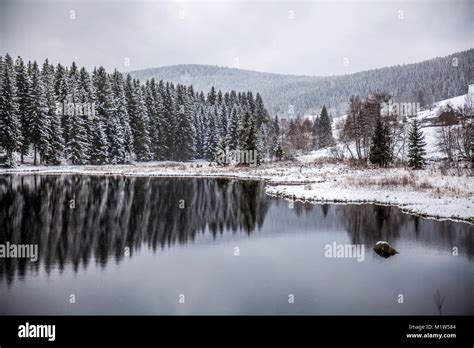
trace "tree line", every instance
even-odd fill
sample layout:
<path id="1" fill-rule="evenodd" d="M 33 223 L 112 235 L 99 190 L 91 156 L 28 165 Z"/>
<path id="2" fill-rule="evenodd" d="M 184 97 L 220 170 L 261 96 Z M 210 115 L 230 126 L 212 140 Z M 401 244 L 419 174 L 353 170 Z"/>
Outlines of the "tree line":
<path id="1" fill-rule="evenodd" d="M 47 59 L 40 68 L 36 61 L 25 63 L 20 56 L 15 61 L 8 54 L 0 59 L 0 146 L 5 152 L 5 164 L 10 167 L 15 166 L 18 156 L 20 162 L 24 162 L 26 156 L 33 156 L 33 164 L 54 165 L 66 162 L 73 164 L 120 164 L 135 160 L 139 161 L 162 160 L 186 161 L 193 159 L 205 159 L 214 161 L 219 153 L 231 151 L 255 151 L 259 163 L 266 158 L 273 157 L 278 146 L 280 129 L 278 118 L 271 118 L 259 93 L 230 91 L 225 93 L 212 87 L 208 93 L 194 91 L 193 87 L 150 79 L 142 83 L 129 75 L 125 77 L 116 69 L 110 74 L 102 67 L 96 68 L 90 73 L 84 67 L 80 68 L 73 62 L 69 67 L 58 64 L 54 67 Z"/>

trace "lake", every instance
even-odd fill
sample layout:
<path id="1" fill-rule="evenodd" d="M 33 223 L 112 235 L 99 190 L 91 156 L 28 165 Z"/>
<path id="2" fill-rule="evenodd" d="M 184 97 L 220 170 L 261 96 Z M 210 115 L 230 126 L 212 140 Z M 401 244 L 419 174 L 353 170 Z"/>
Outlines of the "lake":
<path id="1" fill-rule="evenodd" d="M 290 201 L 265 195 L 265 182 L 242 180 L 191 178 L 158 178 L 113 176 L 25 175 L 0 175 L 0 244 L 38 245 L 38 259 L 35 263 L 26 258 L 0 258 L 0 314 L 120 314 L 135 315 L 182 314 L 397 315 L 474 315 L 474 226 L 468 223 L 425 219 L 403 213 L 398 208 L 366 204 L 356 205 L 321 205 Z M 364 254 L 328 257 L 327 248 L 357 244 Z M 400 253 L 387 258 L 379 256 L 372 248 L 380 239 L 388 242 Z"/>

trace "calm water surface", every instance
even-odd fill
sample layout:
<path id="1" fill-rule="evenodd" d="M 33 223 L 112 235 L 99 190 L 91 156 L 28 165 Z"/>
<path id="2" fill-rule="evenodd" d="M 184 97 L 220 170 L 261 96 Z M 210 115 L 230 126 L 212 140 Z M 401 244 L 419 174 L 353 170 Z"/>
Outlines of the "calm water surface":
<path id="1" fill-rule="evenodd" d="M 314 205 L 295 202 L 292 208 L 286 200 L 265 196 L 263 182 L 219 179 L 133 178 L 117 176 L 76 176 L 2 175 L 0 179 L 0 243 L 39 244 L 39 260 L 0 258 L 0 314 L 348 314 L 440 314 L 433 295 L 437 293 L 443 298 L 442 314 L 474 314 L 474 225 L 457 222 L 428 220 L 401 213 L 398 208 L 369 205 Z M 325 246 L 334 242 L 341 244 L 357 243 L 365 246 L 364 260 L 360 263 L 354 258 L 325 258 Z M 388 241 L 400 254 L 387 258 L 380 257 L 371 249 L 379 239 Z M 69 303 L 71 293 L 75 295 L 76 303 Z M 458 256 L 453 256 L 453 247 L 458 248 Z M 294 295 L 294 303 L 289 303 L 289 294 Z M 185 304 L 178 302 L 182 293 Z M 403 303 L 399 303 L 399 294 L 403 295 Z M 240 254 L 235 257 L 236 246 Z"/>

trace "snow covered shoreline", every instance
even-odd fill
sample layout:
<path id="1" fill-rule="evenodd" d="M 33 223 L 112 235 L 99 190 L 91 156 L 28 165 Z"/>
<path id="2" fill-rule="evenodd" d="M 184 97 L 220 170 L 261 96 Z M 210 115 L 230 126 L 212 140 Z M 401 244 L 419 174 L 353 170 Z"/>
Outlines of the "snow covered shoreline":
<path id="1" fill-rule="evenodd" d="M 0 169 L 0 174 L 39 174 L 52 175 L 69 174 L 92 175 L 112 175 L 156 177 L 199 177 L 266 180 L 266 191 L 268 195 L 317 203 L 395 205 L 405 212 L 427 218 L 448 219 L 474 223 L 474 178 L 467 176 L 446 176 L 435 170 L 412 171 L 401 169 L 354 169 L 342 164 L 321 164 L 294 162 L 284 162 L 276 164 L 268 164 L 258 167 L 220 167 L 204 162 L 150 162 L 131 165 L 73 166 L 41 167 L 23 166 L 13 169 Z"/>
<path id="2" fill-rule="evenodd" d="M 312 203 L 347 204 L 373 204 L 391 206 L 396 206 L 406 213 L 419 216 L 423 218 L 429 218 L 443 220 L 451 220 L 474 223 L 474 215 L 473 210 L 474 204 L 473 200 L 468 198 L 462 199 L 457 199 L 450 197 L 430 197 L 429 195 L 411 191 L 399 192 L 395 192 L 387 190 L 359 190 L 350 188 L 344 189 L 333 187 L 324 183 L 309 186 L 308 187 L 280 185 L 273 187 L 267 187 L 266 192 L 268 195 Z"/>

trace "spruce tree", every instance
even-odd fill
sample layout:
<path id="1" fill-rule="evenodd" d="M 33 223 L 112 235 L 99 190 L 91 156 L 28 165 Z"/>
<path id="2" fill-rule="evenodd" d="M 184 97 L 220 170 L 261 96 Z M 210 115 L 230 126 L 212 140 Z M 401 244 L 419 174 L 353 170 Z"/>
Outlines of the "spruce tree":
<path id="1" fill-rule="evenodd" d="M 93 127 L 93 117 L 96 117 L 97 107 L 96 109 L 97 104 L 94 86 L 90 75 L 84 67 L 82 67 L 79 72 L 78 93 L 79 91 L 79 101 L 83 107 L 83 111 L 81 115 L 80 115 L 82 123 L 86 136 L 85 141 L 87 148 L 85 151 L 87 153 L 83 161 L 89 160 L 90 150 L 91 145 L 93 140 L 95 130 Z M 94 69 L 94 74 L 97 74 L 97 69 Z"/>
<path id="2" fill-rule="evenodd" d="M 46 59 L 43 65 L 41 73 L 42 77 L 46 102 L 46 112 L 48 124 L 47 131 L 47 138 L 48 144 L 47 149 L 44 155 L 46 164 L 59 165 L 61 162 L 61 157 L 63 149 L 63 142 L 60 116 L 57 109 L 55 93 L 54 92 L 54 67 L 50 65 L 47 59 Z"/>
<path id="3" fill-rule="evenodd" d="M 369 156 L 370 163 L 376 164 L 380 166 L 386 167 L 390 160 L 390 152 L 388 138 L 388 132 L 384 124 L 381 116 L 377 116 L 376 123 L 372 139 Z"/>
<path id="4" fill-rule="evenodd" d="M 169 106 L 173 103 L 169 100 L 166 101 L 166 108 L 165 105 L 165 99 L 167 99 L 167 91 L 164 83 L 161 79 L 156 87 L 155 106 L 156 114 L 154 118 L 150 120 L 150 125 L 154 130 L 154 138 L 152 138 L 152 147 L 155 160 L 162 160 L 166 159 L 169 154 L 170 149 L 168 145 L 167 125 L 170 120 L 171 119 L 167 118 L 169 110 Z"/>
<path id="5" fill-rule="evenodd" d="M 122 138 L 121 142 L 122 144 L 122 149 L 123 153 L 122 158 L 122 162 L 128 162 L 131 158 L 133 151 L 133 138 L 131 129 L 129 116 L 126 104 L 124 89 L 124 81 L 121 73 L 115 70 L 111 77 L 111 87 L 112 93 L 111 97 L 113 102 L 115 115 L 116 120 L 119 122 L 119 126 Z"/>
<path id="6" fill-rule="evenodd" d="M 133 83 L 133 98 L 132 113 L 130 118 L 133 137 L 133 143 L 136 159 L 140 161 L 148 161 L 151 157 L 151 141 L 149 135 L 149 122 L 148 115 L 145 103 L 145 96 L 146 92 L 145 87 L 140 85 L 139 81 L 135 80 Z"/>
<path id="7" fill-rule="evenodd" d="M 28 154 L 30 143 L 30 127 L 31 121 L 30 116 L 28 111 L 29 99 L 29 78 L 27 70 L 25 65 L 21 57 L 18 57 L 15 66 L 17 94 L 18 109 L 18 113 L 20 122 L 21 134 L 21 146 L 19 150 L 21 157 L 21 163 L 25 162 L 24 161 L 24 156 Z"/>
<path id="8" fill-rule="evenodd" d="M 31 132 L 31 140 L 34 152 L 34 164 L 38 164 L 38 153 L 42 162 L 44 161 L 44 157 L 48 151 L 48 146 L 49 120 L 47 112 L 47 105 L 44 87 L 40 74 L 39 68 L 35 60 L 32 66 L 31 84 L 29 90 L 29 95 L 30 99 L 28 105 L 28 111 L 31 118 L 30 130 Z"/>
<path id="9" fill-rule="evenodd" d="M 247 108 L 251 114 L 251 115 L 254 119 L 254 123 L 255 122 L 256 114 L 256 102 L 251 91 L 248 91 L 246 95 L 246 102 Z"/>
<path id="10" fill-rule="evenodd" d="M 275 156 L 278 160 L 282 160 L 284 156 L 284 152 L 280 142 L 278 142 L 274 149 L 274 152 Z"/>
<path id="11" fill-rule="evenodd" d="M 227 110 L 225 104 L 222 102 L 218 108 L 216 109 L 217 113 L 218 127 L 219 136 L 222 137 L 226 137 L 228 132 L 228 119 Z"/>
<path id="12" fill-rule="evenodd" d="M 215 107 L 211 107 L 210 110 L 214 110 L 208 113 L 208 117 L 205 142 L 205 158 L 211 161 L 214 161 L 219 139 L 217 129 L 215 117 L 215 112 L 214 112 Z"/>
<path id="13" fill-rule="evenodd" d="M 199 104 L 197 108 L 198 111 L 195 114 L 193 118 L 193 124 L 195 132 L 194 141 L 195 154 L 195 158 L 201 159 L 205 157 L 206 130 L 207 120 L 205 115 L 204 106 L 203 104 Z"/>
<path id="14" fill-rule="evenodd" d="M 64 79 L 62 83 L 63 93 L 67 104 L 66 105 L 62 120 L 66 150 L 67 153 L 72 147 L 76 146 L 75 155 L 71 157 L 69 153 L 66 155 L 72 160 L 74 164 L 83 164 L 87 162 L 88 146 L 88 141 L 85 120 L 80 112 L 81 102 L 80 77 L 79 70 L 75 62 L 72 62 L 71 66 L 66 70 Z M 79 153 L 81 157 L 76 157 Z"/>
<path id="15" fill-rule="evenodd" d="M 55 76 L 55 91 L 57 102 L 61 103 L 63 110 L 61 114 L 61 125 L 65 146 L 66 158 L 67 156 L 68 147 L 69 141 L 69 127 L 70 129 L 69 120 L 69 115 L 68 104 L 70 101 L 69 80 L 68 76 L 69 72 L 68 68 L 63 68 L 62 74 L 60 71 L 62 66 L 58 65 L 57 70 Z"/>
<path id="16" fill-rule="evenodd" d="M 159 142 L 160 121 L 159 117 L 158 108 L 163 107 L 160 104 L 158 89 L 154 78 L 150 79 L 152 80 L 147 80 L 145 84 L 146 95 L 145 96 L 145 103 L 149 119 L 149 134 L 151 145 L 151 150 L 153 159 L 158 160 L 160 159 Z"/>
<path id="17" fill-rule="evenodd" d="M 221 137 L 218 143 L 218 145 L 216 149 L 215 159 L 218 165 L 223 166 L 227 166 L 228 162 L 229 149 L 228 142 L 226 137 Z"/>
<path id="18" fill-rule="evenodd" d="M 175 107 L 176 121 L 176 130 L 179 135 L 175 138 L 174 147 L 176 151 L 175 160 L 182 161 L 186 161 L 192 159 L 193 153 L 193 141 L 194 135 L 189 113 L 189 104 L 187 99 L 185 87 L 183 86 L 178 86 L 177 93 L 177 99 Z"/>
<path id="19" fill-rule="evenodd" d="M 108 150 L 108 162 L 112 164 L 125 163 L 125 152 L 123 144 L 123 134 L 121 122 L 114 101 L 109 77 L 104 68 L 99 66 L 96 76 L 94 78 L 94 82 L 96 97 L 96 107 L 98 116 L 100 117 L 104 126 L 107 140 Z"/>
<path id="20" fill-rule="evenodd" d="M 224 103 L 227 109 L 227 110 L 231 110 L 232 109 L 232 105 L 230 100 L 230 96 L 229 92 L 226 92 L 224 95 Z"/>
<path id="21" fill-rule="evenodd" d="M 237 106 L 234 106 L 232 110 L 230 120 L 228 134 L 227 133 L 229 149 L 231 150 L 235 150 L 237 149 L 238 141 L 238 131 L 240 119 L 239 120 L 240 113 Z"/>
<path id="22" fill-rule="evenodd" d="M 214 106 L 215 102 L 216 104 L 217 97 L 216 92 L 214 86 L 212 86 L 210 91 L 209 92 L 207 96 L 207 101 L 210 106 Z"/>
<path id="23" fill-rule="evenodd" d="M 408 159 L 409 157 L 408 165 L 415 169 L 422 169 L 425 163 L 425 159 L 424 157 L 426 154 L 425 148 L 426 144 L 424 141 L 424 136 L 422 131 L 418 120 L 415 117 L 412 122 L 411 127 L 409 134 L 409 140 Z"/>
<path id="24" fill-rule="evenodd" d="M 67 145 L 67 157 L 74 165 L 86 164 L 90 158 L 90 154 L 92 151 L 92 143 L 90 143 L 85 129 L 83 119 L 81 115 L 76 115 L 73 111 L 67 115 L 70 128 L 68 136 L 69 139 Z M 95 133 L 99 131 L 98 128 L 95 128 L 97 125 L 93 123 L 94 130 L 93 135 L 93 139 L 90 141 L 93 141 Z"/>
<path id="25" fill-rule="evenodd" d="M 319 118 L 318 126 L 319 134 L 319 148 L 323 148 L 331 146 L 335 145 L 334 144 L 334 140 L 332 132 L 331 120 L 328 114 L 327 110 L 325 106 L 323 106 L 320 117 Z"/>
<path id="26" fill-rule="evenodd" d="M 198 113 L 199 109 L 199 101 L 197 93 L 195 93 L 192 85 L 183 87 L 186 89 L 186 97 L 188 118 L 192 132 L 192 158 L 199 158 L 197 155 L 196 146 L 197 130 L 195 126 L 195 119 L 197 115 L 199 117 Z"/>
<path id="27" fill-rule="evenodd" d="M 232 90 L 230 93 L 229 99 L 230 105 L 231 108 L 235 107 L 238 103 L 238 98 L 237 94 L 235 90 Z"/>
<path id="28" fill-rule="evenodd" d="M 162 126 L 164 138 L 163 154 L 162 159 L 173 160 L 176 152 L 175 147 L 175 139 L 177 135 L 176 130 L 175 108 L 173 96 L 174 93 L 172 85 L 167 83 L 165 89 L 163 99 L 163 107 Z"/>
<path id="29" fill-rule="evenodd" d="M 108 154 L 109 147 L 107 141 L 107 137 L 103 118 L 99 115 L 97 102 L 96 89 L 99 77 L 99 70 L 95 67 L 92 73 L 92 78 L 86 73 L 83 74 L 83 86 L 81 89 L 85 99 L 89 94 L 89 100 L 94 103 L 93 113 L 89 117 L 89 122 L 91 131 L 88 134 L 89 147 L 88 156 L 89 163 L 96 165 L 107 164 L 109 159 Z"/>
<path id="30" fill-rule="evenodd" d="M 263 100 L 259 93 L 256 94 L 255 105 L 255 113 L 256 127 L 261 130 L 262 125 L 267 125 L 270 119 L 268 112 L 265 107 L 263 101 Z"/>
<path id="31" fill-rule="evenodd" d="M 65 75 L 60 83 L 62 90 L 62 97 L 66 98 L 61 102 L 65 104 L 62 118 L 63 132 L 66 151 L 66 157 L 72 164 L 79 165 L 85 164 L 89 161 L 91 141 L 87 131 L 87 122 L 88 118 L 83 115 L 82 101 L 84 92 L 81 89 L 81 84 L 80 73 L 75 63 L 73 62 L 70 69 L 65 69 Z M 92 132 L 97 131 L 93 128 Z"/>
<path id="32" fill-rule="evenodd" d="M 19 109 L 17 99 L 17 93 L 13 61 L 11 57 L 7 53 L 1 67 L 2 73 L 0 104 L 0 145 L 6 152 L 5 166 L 9 167 L 13 167 L 16 165 L 14 157 L 14 152 L 19 150 L 21 145 L 21 139 L 19 113 Z"/>
<path id="33" fill-rule="evenodd" d="M 95 114 L 92 121 L 92 125 L 95 131 L 94 131 L 90 148 L 90 163 L 95 165 L 99 165 L 108 163 L 108 149 L 107 138 L 104 125 L 100 116 Z"/>
<path id="34" fill-rule="evenodd" d="M 245 111 L 238 129 L 238 149 L 240 153 L 241 164 L 250 164 L 244 162 L 249 160 L 246 160 L 244 155 L 249 155 L 251 151 L 255 154 L 258 166 L 261 161 L 261 155 L 259 149 L 257 135 L 257 131 L 253 117 L 249 111 Z"/>
<path id="35" fill-rule="evenodd" d="M 60 64 L 58 64 L 55 70 L 54 81 L 54 88 L 55 96 L 56 94 L 58 100 L 57 101 L 62 103 L 67 96 L 67 94 L 64 87 L 64 77 L 66 73 L 65 67 Z"/>
<path id="36" fill-rule="evenodd" d="M 127 74 L 124 84 L 124 94 L 126 102 L 127 112 L 130 118 L 131 117 L 132 117 L 134 105 L 134 87 L 132 78 L 130 74 Z"/>
<path id="37" fill-rule="evenodd" d="M 216 101 L 219 107 L 220 106 L 223 104 L 223 95 L 221 90 L 218 90 L 217 95 L 217 99 Z"/>

